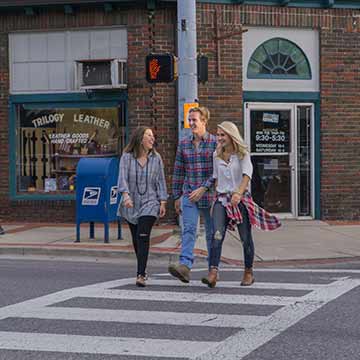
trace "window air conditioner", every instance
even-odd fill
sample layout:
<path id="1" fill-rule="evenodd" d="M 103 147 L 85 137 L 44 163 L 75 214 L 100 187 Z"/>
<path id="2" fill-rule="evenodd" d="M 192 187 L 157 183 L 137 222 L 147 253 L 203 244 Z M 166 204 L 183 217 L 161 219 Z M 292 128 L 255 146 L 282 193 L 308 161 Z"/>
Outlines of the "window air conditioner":
<path id="1" fill-rule="evenodd" d="M 127 88 L 127 66 L 126 60 L 118 59 L 98 59 L 94 60 L 75 60 L 76 88 L 81 90 L 100 89 Z"/>

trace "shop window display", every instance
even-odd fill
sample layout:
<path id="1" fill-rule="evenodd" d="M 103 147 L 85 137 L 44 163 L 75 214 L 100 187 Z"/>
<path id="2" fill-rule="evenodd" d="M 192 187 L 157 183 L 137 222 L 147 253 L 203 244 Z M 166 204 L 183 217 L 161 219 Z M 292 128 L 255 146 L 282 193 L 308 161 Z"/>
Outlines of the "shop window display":
<path id="1" fill-rule="evenodd" d="M 19 193 L 30 192 L 43 193 L 74 192 L 76 185 L 76 167 L 80 157 L 107 157 L 118 156 L 123 143 L 124 131 L 123 111 L 121 107 L 87 108 L 46 108 L 17 105 L 17 116 L 19 124 L 17 135 L 18 146 L 17 151 L 17 189 Z"/>

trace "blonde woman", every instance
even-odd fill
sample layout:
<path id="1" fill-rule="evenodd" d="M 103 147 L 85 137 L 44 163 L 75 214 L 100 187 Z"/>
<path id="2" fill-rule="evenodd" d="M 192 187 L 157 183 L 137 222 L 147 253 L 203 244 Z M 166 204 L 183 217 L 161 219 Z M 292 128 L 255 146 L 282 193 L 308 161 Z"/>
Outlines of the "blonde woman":
<path id="1" fill-rule="evenodd" d="M 253 273 L 254 249 L 254 242 L 252 236 L 251 225 L 254 225 L 264 230 L 274 230 L 280 226 L 278 219 L 256 205 L 251 198 L 249 190 L 249 186 L 253 171 L 253 167 L 250 159 L 250 155 L 237 127 L 233 122 L 225 121 L 217 126 L 217 141 L 218 145 L 213 157 L 213 176 L 216 182 L 216 199 L 213 208 L 212 214 L 214 226 L 214 235 L 210 252 L 209 261 L 210 268 L 208 276 L 202 279 L 202 282 L 210 287 L 215 287 L 218 275 L 218 268 L 221 256 L 222 246 L 225 236 L 227 228 L 231 230 L 237 228 L 240 236 L 243 247 L 245 269 L 241 283 L 242 286 L 248 286 L 252 285 L 255 279 Z"/>

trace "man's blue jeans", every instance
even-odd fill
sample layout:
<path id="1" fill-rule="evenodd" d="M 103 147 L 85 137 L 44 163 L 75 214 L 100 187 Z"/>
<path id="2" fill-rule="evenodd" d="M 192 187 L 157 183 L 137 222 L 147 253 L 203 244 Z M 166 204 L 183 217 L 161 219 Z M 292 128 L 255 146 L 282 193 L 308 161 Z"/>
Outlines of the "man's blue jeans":
<path id="1" fill-rule="evenodd" d="M 213 234 L 213 224 L 212 219 L 210 213 L 210 208 L 198 208 L 196 203 L 190 201 L 187 196 L 183 196 L 181 210 L 182 208 L 182 239 L 181 252 L 179 262 L 185 265 L 191 269 L 192 267 L 194 258 L 193 251 L 195 245 L 197 228 L 198 220 L 200 215 L 204 218 L 206 235 L 207 249 L 209 255 L 210 252 Z"/>

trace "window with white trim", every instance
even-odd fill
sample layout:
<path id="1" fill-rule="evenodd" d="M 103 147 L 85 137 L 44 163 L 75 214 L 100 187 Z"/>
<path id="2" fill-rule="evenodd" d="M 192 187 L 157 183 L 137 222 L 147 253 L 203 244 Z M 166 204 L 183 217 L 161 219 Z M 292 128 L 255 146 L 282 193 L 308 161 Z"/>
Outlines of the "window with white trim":
<path id="1" fill-rule="evenodd" d="M 247 76 L 250 79 L 294 79 L 307 80 L 312 78 L 310 65 L 304 51 L 293 42 L 283 38 L 274 38 L 266 41 L 256 48 L 251 57 L 248 65 Z"/>

